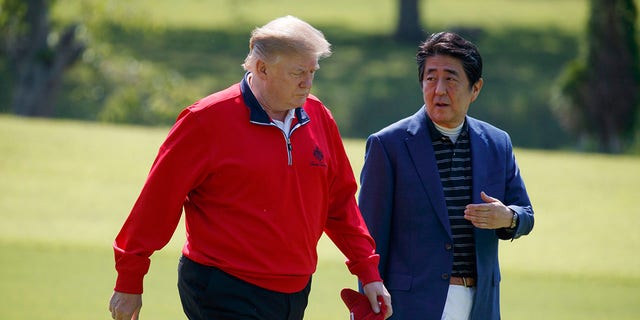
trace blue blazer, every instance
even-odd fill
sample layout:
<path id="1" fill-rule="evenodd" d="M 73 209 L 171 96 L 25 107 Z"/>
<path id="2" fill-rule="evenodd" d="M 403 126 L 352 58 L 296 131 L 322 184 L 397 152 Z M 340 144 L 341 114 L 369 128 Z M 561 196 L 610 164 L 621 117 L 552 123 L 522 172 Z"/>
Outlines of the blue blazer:
<path id="1" fill-rule="evenodd" d="M 426 319 L 440 319 L 445 304 L 453 261 L 451 246 L 453 241 L 447 209 L 433 150 L 426 111 L 424 106 L 414 115 L 399 121 L 370 136 L 367 140 L 365 162 L 360 179 L 359 205 L 365 221 L 376 243 L 381 259 L 379 266 L 385 285 L 391 294 L 394 313 L 391 319 L 403 320 Z M 482 203 L 479 192 L 484 191 L 511 208 L 518 216 L 518 224 L 514 233 L 506 229 L 491 230 L 474 229 L 477 261 L 477 285 L 471 319 L 500 319 L 499 294 L 500 274 L 498 258 L 498 239 L 514 239 L 531 232 L 534 222 L 533 211 L 512 150 L 512 144 L 507 133 L 489 124 L 467 116 L 472 158 L 472 203 Z"/>

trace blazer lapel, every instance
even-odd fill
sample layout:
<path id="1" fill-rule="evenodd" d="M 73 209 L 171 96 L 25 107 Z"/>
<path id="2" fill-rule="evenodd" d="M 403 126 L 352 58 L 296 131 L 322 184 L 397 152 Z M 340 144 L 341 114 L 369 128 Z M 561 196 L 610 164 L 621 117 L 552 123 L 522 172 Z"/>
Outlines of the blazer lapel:
<path id="1" fill-rule="evenodd" d="M 474 119 L 469 117 L 467 117 L 469 131 L 471 150 L 472 168 L 481 168 L 491 161 L 487 152 L 487 140 L 484 132 L 479 129 Z M 483 185 L 485 187 L 489 178 L 487 170 L 472 170 L 472 203 L 481 203 L 480 192 L 483 191 Z"/>
<path id="2" fill-rule="evenodd" d="M 449 218 L 438 169 L 435 160 L 435 156 L 427 124 L 426 113 L 425 109 L 421 108 L 413 117 L 407 128 L 408 136 L 405 141 L 410 157 L 415 168 L 419 178 L 431 204 L 443 227 L 451 237 L 451 232 Z"/>

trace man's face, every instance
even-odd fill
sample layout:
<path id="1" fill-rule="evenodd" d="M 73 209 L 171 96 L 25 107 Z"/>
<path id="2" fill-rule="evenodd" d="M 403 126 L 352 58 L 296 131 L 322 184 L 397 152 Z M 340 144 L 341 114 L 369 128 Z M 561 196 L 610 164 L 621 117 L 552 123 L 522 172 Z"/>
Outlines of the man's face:
<path id="1" fill-rule="evenodd" d="M 265 78 L 265 91 L 263 96 L 264 100 L 265 108 L 277 112 L 284 111 L 301 106 L 304 104 L 310 92 L 315 73 L 319 68 L 318 59 L 312 55 L 311 56 L 290 54 L 281 56 L 276 63 L 268 64 L 264 63 L 264 70 L 259 70 Z"/>
<path id="2" fill-rule="evenodd" d="M 435 55 L 426 59 L 424 69 L 424 77 L 422 80 L 422 86 L 423 96 L 428 115 L 433 122 L 441 126 L 448 128 L 453 128 L 461 124 L 464 120 L 470 105 L 477 97 L 481 89 L 483 81 L 481 79 L 470 87 L 469 81 L 460 60 L 456 58 L 446 55 Z"/>

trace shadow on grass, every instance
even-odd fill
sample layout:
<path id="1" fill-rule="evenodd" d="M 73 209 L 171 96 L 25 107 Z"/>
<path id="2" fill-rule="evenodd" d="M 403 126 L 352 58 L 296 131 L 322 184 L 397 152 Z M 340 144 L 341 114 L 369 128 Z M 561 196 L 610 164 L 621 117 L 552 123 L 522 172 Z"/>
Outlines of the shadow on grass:
<path id="1" fill-rule="evenodd" d="M 561 148 L 571 144 L 571 138 L 563 132 L 553 117 L 548 106 L 550 90 L 563 65 L 577 54 L 578 41 L 575 35 L 552 29 L 505 29 L 495 34 L 471 29 L 467 36 L 477 44 L 484 58 L 484 88 L 478 100 L 471 106 L 470 114 L 509 131 L 516 146 L 538 148 Z M 362 138 L 390 123 L 414 113 L 423 103 L 417 76 L 415 57 L 418 43 L 397 43 L 385 35 L 356 33 L 336 27 L 319 26 L 333 45 L 334 55 L 321 62 L 321 69 L 316 78 L 313 91 L 332 111 L 345 137 Z M 188 86 L 196 87 L 202 96 L 225 87 L 240 80 L 244 72 L 241 65 L 248 50 L 248 41 L 250 30 L 140 29 L 115 25 L 108 25 L 101 29 L 98 40 L 111 45 L 113 54 L 124 55 L 150 62 L 156 66 L 175 71 L 184 77 Z M 191 96 L 184 99 L 192 101 L 200 97 Z M 185 105 L 177 105 L 176 113 Z"/>

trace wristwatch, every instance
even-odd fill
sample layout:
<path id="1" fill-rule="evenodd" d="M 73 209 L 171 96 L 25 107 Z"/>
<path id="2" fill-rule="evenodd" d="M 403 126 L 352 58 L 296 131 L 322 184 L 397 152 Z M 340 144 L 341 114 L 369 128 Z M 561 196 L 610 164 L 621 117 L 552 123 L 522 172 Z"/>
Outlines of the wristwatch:
<path id="1" fill-rule="evenodd" d="M 517 225 L 518 220 L 518 216 L 517 213 L 516 213 L 512 211 L 513 212 L 513 216 L 511 224 L 509 228 L 511 229 L 515 229 Z"/>

